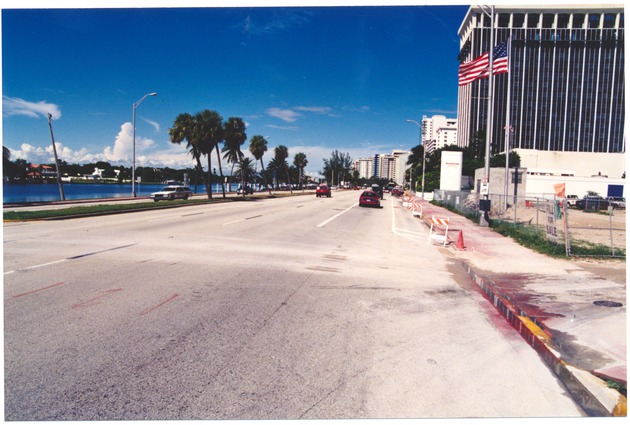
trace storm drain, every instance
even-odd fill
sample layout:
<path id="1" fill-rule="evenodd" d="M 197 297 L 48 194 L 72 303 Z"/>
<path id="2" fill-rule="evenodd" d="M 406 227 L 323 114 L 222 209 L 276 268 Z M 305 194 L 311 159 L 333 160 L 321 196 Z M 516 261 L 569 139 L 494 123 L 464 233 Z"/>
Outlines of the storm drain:
<path id="1" fill-rule="evenodd" d="M 618 302 L 601 300 L 597 300 L 599 301 L 595 301 L 592 303 L 598 306 L 611 307 L 619 307 L 623 306 L 623 304 Z"/>

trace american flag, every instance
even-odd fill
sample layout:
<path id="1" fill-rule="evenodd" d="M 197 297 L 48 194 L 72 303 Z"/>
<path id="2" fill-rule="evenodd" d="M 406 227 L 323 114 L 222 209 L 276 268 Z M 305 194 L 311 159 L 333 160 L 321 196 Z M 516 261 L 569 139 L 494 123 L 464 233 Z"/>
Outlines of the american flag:
<path id="1" fill-rule="evenodd" d="M 426 140 L 428 141 L 423 141 L 423 145 L 425 150 L 425 153 L 428 154 L 432 153 L 435 149 L 435 140 Z"/>
<path id="2" fill-rule="evenodd" d="M 489 56 L 487 52 L 471 61 L 460 64 L 458 76 L 459 78 L 459 86 L 464 86 L 478 79 L 487 78 L 489 74 Z M 507 40 L 494 47 L 493 52 L 493 73 L 494 75 L 508 72 L 508 42 Z"/>

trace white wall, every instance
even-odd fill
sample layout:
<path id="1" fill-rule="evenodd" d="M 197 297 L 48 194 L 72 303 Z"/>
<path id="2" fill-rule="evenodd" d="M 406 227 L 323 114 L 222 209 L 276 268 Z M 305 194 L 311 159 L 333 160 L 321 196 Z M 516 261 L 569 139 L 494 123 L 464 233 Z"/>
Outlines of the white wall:
<path id="1" fill-rule="evenodd" d="M 566 195 L 576 195 L 582 198 L 590 191 L 596 192 L 603 197 L 607 197 L 608 185 L 620 185 L 624 186 L 624 192 L 623 197 L 627 196 L 625 189 L 625 179 L 618 179 L 595 177 L 581 177 L 559 176 L 527 175 L 526 196 L 540 196 L 543 194 L 554 194 L 554 184 L 565 183 L 566 187 L 565 191 Z"/>
<path id="2" fill-rule="evenodd" d="M 611 178 L 620 179 L 626 170 L 626 155 L 623 153 L 608 153 L 574 152 L 542 151 L 530 149 L 515 149 L 514 151 L 518 153 L 521 159 L 521 167 L 527 168 L 530 172 L 538 170 L 547 170 L 552 171 L 556 174 L 568 173 L 576 176 L 589 177 L 600 173 Z"/>
<path id="3" fill-rule="evenodd" d="M 459 151 L 442 151 L 441 154 L 440 190 L 453 190 L 457 191 L 461 190 L 461 182 L 463 159 L 463 152 Z"/>

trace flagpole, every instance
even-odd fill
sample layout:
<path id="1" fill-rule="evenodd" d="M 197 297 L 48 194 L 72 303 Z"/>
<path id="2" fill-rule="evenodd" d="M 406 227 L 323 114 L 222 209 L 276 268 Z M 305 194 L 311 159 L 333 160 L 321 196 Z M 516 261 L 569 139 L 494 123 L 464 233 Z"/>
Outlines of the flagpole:
<path id="1" fill-rule="evenodd" d="M 488 190 L 484 195 L 486 201 L 488 200 L 489 184 L 490 144 L 492 139 L 493 97 L 493 67 L 494 45 L 494 28 L 495 6 L 492 4 L 491 10 L 490 47 L 488 57 L 488 68 L 489 72 L 488 79 L 488 101 L 486 139 L 485 160 L 485 178 Z M 480 215 L 480 226 L 485 227 L 490 226 L 485 216 L 490 212 L 486 210 L 485 214 Z M 489 209 L 489 202 L 484 202 L 489 211 Z"/>
<path id="2" fill-rule="evenodd" d="M 504 207 L 507 211 L 508 204 L 509 170 L 510 139 L 510 135 L 512 131 L 512 128 L 510 124 L 510 106 L 511 80 L 510 64 L 511 54 L 511 35 L 508 41 L 507 48 L 508 68 L 507 89 L 506 112 L 505 138 L 506 142 L 505 149 L 506 160 L 505 165 L 505 186 L 504 190 L 505 200 Z M 517 184 L 517 178 L 515 175 L 515 184 Z"/>

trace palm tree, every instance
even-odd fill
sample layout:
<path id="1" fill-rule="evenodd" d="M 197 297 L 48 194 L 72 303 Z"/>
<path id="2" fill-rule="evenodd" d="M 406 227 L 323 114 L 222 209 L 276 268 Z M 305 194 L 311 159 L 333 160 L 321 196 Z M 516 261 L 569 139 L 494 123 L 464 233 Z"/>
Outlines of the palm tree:
<path id="1" fill-rule="evenodd" d="M 275 154 L 276 166 L 278 167 L 278 171 L 283 171 L 286 173 L 287 179 L 291 193 L 292 193 L 292 188 L 290 179 L 289 174 L 289 168 L 288 164 L 286 160 L 289 156 L 287 147 L 283 145 L 280 145 L 275 148 Z"/>
<path id="2" fill-rule="evenodd" d="M 241 177 L 241 186 L 243 190 L 243 197 L 246 193 L 247 182 L 251 180 L 255 174 L 254 165 L 250 157 L 243 157 L 236 165 L 236 171 Z"/>
<path id="3" fill-rule="evenodd" d="M 231 117 L 223 124 L 224 138 L 224 146 L 222 150 L 224 154 L 223 158 L 232 163 L 232 175 L 234 175 L 234 166 L 244 158 L 244 154 L 241 150 L 241 147 L 247 138 L 245 130 L 245 124 L 241 118 L 235 117 Z M 242 180 L 241 185 L 244 189 L 244 183 Z"/>
<path id="4" fill-rule="evenodd" d="M 295 155 L 293 165 L 298 169 L 299 175 L 299 179 L 298 179 L 300 187 L 303 189 L 303 180 L 302 182 L 303 175 L 303 171 L 306 166 L 308 163 L 308 161 L 305 154 L 301 152 L 300 152 Z"/>
<path id="5" fill-rule="evenodd" d="M 196 169 L 202 171 L 202 179 L 206 188 L 206 192 L 211 199 L 210 181 L 208 181 L 203 173 L 203 168 L 201 164 L 200 158 L 202 154 L 196 135 L 195 126 L 196 128 L 196 120 L 190 113 L 181 113 L 175 118 L 173 125 L 169 130 L 170 142 L 180 145 L 185 139 L 190 153 L 196 162 Z"/>
<path id="6" fill-rule="evenodd" d="M 267 149 L 267 140 L 263 136 L 259 135 L 254 135 L 250 141 L 249 149 L 255 159 L 260 161 L 261 165 L 261 173 L 264 179 L 264 183 L 268 190 L 271 196 L 271 189 L 268 184 L 263 161 L 263 156 Z"/>
<path id="7" fill-rule="evenodd" d="M 223 192 L 223 197 L 225 197 L 225 188 L 223 184 L 223 175 L 221 165 L 221 160 L 219 152 L 219 144 L 223 138 L 223 134 L 222 117 L 215 111 L 206 109 L 196 114 L 195 119 L 196 123 L 195 128 L 195 133 L 198 140 L 199 149 L 201 153 L 207 156 L 208 164 L 208 180 L 211 181 L 211 152 L 216 149 Z M 211 190 L 208 198 L 212 197 Z"/>

